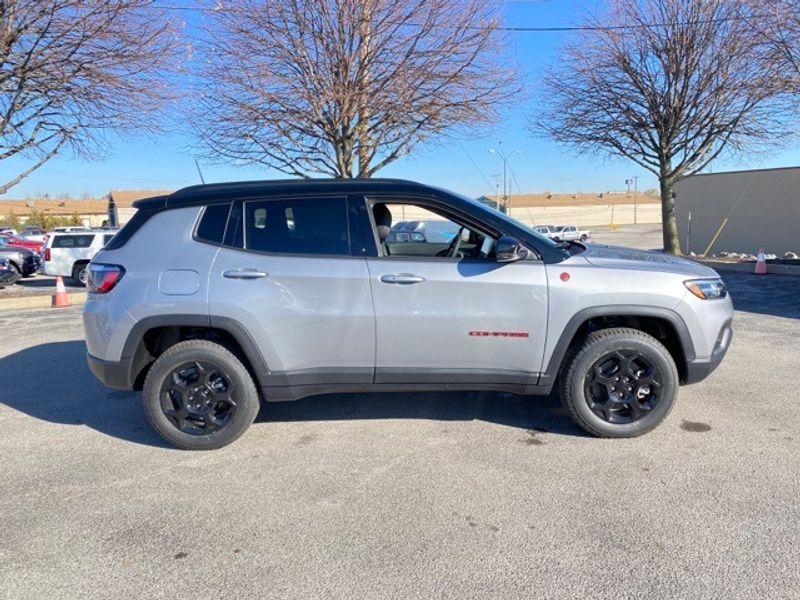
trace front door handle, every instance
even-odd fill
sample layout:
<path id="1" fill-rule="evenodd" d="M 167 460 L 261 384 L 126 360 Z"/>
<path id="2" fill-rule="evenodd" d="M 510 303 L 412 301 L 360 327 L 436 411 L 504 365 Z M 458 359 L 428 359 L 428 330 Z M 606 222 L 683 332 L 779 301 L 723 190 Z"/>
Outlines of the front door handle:
<path id="1" fill-rule="evenodd" d="M 239 269 L 227 270 L 223 272 L 224 278 L 249 280 L 254 279 L 264 278 L 268 276 L 268 273 L 250 268 L 241 268 Z"/>
<path id="2" fill-rule="evenodd" d="M 419 283 L 426 281 L 423 277 L 411 274 L 403 273 L 397 274 L 385 274 L 380 277 L 381 282 L 393 284 L 399 284 L 403 285 Z"/>

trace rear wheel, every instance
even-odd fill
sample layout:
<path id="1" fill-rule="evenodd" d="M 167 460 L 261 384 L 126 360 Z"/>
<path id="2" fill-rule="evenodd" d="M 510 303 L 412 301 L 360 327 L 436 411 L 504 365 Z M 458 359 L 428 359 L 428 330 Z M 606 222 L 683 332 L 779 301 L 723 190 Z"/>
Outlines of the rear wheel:
<path id="1" fill-rule="evenodd" d="M 674 361 L 668 351 L 658 340 L 639 330 L 627 328 L 613 328 L 598 331 L 589 335 L 574 357 L 565 364 L 560 377 L 560 392 L 562 401 L 576 424 L 588 432 L 601 437 L 634 437 L 648 432 L 658 426 L 669 414 L 677 394 L 678 374 Z"/>
<path id="2" fill-rule="evenodd" d="M 582 241 L 582 242 L 587 240 L 587 236 L 586 234 L 582 234 L 580 237 L 580 241 Z"/>
<path id="3" fill-rule="evenodd" d="M 252 377 L 240 360 L 220 344 L 204 340 L 191 340 L 176 344 L 163 353 L 152 366 L 145 380 L 143 394 L 144 405 L 148 416 L 155 429 L 169 442 L 179 448 L 191 450 L 203 450 L 220 448 L 236 440 L 252 424 L 259 410 L 259 398 Z"/>
<path id="4" fill-rule="evenodd" d="M 15 284 L 19 280 L 23 278 L 22 273 L 20 268 L 16 263 L 10 262 L 9 264 L 13 271 L 15 272 L 11 279 L 8 283 L 11 285 Z"/>

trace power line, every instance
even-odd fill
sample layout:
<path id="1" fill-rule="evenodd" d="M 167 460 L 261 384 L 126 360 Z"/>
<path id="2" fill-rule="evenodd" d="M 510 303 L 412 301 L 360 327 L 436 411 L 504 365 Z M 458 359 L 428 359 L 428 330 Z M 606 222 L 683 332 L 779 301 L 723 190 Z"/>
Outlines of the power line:
<path id="1" fill-rule="evenodd" d="M 490 193 L 494 191 L 492 187 L 491 183 L 463 145 L 459 140 L 456 140 L 458 144 L 476 170 L 481 176 L 489 188 L 490 189 Z"/>
<path id="2" fill-rule="evenodd" d="M 559 26 L 544 27 L 530 26 L 499 26 L 495 27 L 467 26 L 458 29 L 479 31 L 490 30 L 515 33 L 558 33 L 581 32 L 601 32 L 643 29 L 654 29 L 672 26 L 681 26 L 690 24 L 689 20 L 682 22 L 667 22 L 645 23 L 626 25 L 607 25 Z M 211 8 L 192 6 L 161 5 L 152 0 L 151 4 L 157 9 L 167 10 L 213 13 L 221 13 L 228 11 L 221 5 Z M 695 22 L 690 22 L 695 24 L 721 23 L 765 18 L 771 16 L 764 14 L 758 15 L 722 17 L 711 19 L 700 19 Z M 427 27 L 453 29 L 453 26 L 438 26 L 434 25 Z M 423 27 L 417 23 L 406 23 L 410 27 Z"/>

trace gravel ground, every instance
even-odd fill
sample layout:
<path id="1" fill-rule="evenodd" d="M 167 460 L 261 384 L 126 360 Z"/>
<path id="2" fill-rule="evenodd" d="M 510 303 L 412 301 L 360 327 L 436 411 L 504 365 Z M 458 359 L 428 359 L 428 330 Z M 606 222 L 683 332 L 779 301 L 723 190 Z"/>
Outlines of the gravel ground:
<path id="1" fill-rule="evenodd" d="M 78 309 L 0 313 L 2 331 L 0 409 L 0 575 L 3 599 L 95 598 L 365 598 L 727 598 L 800 598 L 797 543 L 800 533 L 800 409 L 797 392 L 800 278 L 726 274 L 737 307 L 734 342 L 726 360 L 708 381 L 684 388 L 670 417 L 657 431 L 632 441 L 588 438 L 572 425 L 556 399 L 479 393 L 339 395 L 265 406 L 255 425 L 234 446 L 208 453 L 181 452 L 164 446 L 148 425 L 137 394 L 105 389 L 87 372 Z"/>

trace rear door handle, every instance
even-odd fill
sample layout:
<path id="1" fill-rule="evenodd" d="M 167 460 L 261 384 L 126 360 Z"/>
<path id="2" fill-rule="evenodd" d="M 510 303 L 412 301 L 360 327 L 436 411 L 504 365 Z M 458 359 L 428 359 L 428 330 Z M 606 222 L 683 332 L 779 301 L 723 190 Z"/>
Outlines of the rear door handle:
<path id="1" fill-rule="evenodd" d="M 239 269 L 227 270 L 222 273 L 225 278 L 236 279 L 242 279 L 246 280 L 264 278 L 268 276 L 268 273 L 250 268 L 241 268 Z"/>
<path id="2" fill-rule="evenodd" d="M 380 277 L 381 282 L 393 284 L 399 284 L 403 285 L 419 283 L 426 281 L 423 277 L 411 274 L 403 273 L 397 274 L 385 274 Z"/>

